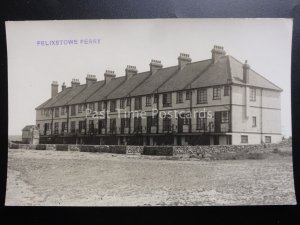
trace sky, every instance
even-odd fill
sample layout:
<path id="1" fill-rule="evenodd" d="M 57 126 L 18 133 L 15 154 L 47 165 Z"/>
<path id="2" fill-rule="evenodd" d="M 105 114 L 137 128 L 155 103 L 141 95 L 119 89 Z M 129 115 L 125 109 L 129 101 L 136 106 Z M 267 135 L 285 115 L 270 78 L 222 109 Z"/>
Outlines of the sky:
<path id="1" fill-rule="evenodd" d="M 291 59 L 292 19 L 277 19 L 156 19 L 126 20 L 99 20 L 11 21 L 6 22 L 8 70 L 9 135 L 20 135 L 23 127 L 35 123 L 35 108 L 51 97 L 51 81 L 58 81 L 60 92 L 63 81 L 69 87 L 73 78 L 79 79 L 81 83 L 85 83 L 86 74 L 95 74 L 99 80 L 103 80 L 105 69 L 114 70 L 117 76 L 124 76 L 126 65 L 135 65 L 139 72 L 148 71 L 151 59 L 161 60 L 164 67 L 172 66 L 177 64 L 177 58 L 180 53 L 188 53 L 194 62 L 211 58 L 211 50 L 215 44 L 222 46 L 226 52 L 241 61 L 247 60 L 251 68 L 283 89 L 281 100 L 282 133 L 286 136 L 291 136 Z M 100 39 L 99 44 L 57 45 L 45 46 L 37 45 L 37 41 L 64 40 L 75 40 L 91 39 Z"/>

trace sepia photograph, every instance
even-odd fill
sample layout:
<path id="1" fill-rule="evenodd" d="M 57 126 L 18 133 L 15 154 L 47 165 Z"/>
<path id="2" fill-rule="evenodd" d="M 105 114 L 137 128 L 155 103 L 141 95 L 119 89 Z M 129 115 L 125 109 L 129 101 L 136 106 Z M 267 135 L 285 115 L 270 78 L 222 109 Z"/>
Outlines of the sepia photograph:
<path id="1" fill-rule="evenodd" d="M 296 205 L 293 173 L 291 99 L 291 56 L 293 20 L 280 18 L 242 19 L 112 19 L 90 20 L 5 21 L 7 46 L 8 80 L 8 162 L 5 206 L 199 206 Z"/>

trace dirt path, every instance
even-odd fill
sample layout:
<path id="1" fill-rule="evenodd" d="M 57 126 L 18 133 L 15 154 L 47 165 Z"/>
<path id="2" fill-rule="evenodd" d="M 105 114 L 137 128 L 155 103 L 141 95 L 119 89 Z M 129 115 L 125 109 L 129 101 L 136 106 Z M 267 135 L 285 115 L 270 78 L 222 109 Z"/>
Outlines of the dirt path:
<path id="1" fill-rule="evenodd" d="M 155 157 L 151 157 L 74 152 L 23 150 L 9 150 L 8 165 L 8 179 L 6 201 L 6 205 L 61 205 L 74 206 L 147 205 L 248 205 L 277 204 L 295 204 L 292 164 L 292 157 L 274 157 L 270 159 L 258 160 L 235 160 L 206 162 L 202 161 L 187 161 L 165 160 Z"/>

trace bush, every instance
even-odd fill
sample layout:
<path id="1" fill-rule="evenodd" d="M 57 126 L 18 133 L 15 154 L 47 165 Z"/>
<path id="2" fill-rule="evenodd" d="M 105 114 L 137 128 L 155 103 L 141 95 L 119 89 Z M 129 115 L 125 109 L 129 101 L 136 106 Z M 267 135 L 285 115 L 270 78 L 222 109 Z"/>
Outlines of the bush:
<path id="1" fill-rule="evenodd" d="M 42 144 L 38 144 L 36 147 L 36 150 L 46 150 L 46 145 Z"/>
<path id="2" fill-rule="evenodd" d="M 274 148 L 273 151 L 273 153 L 279 153 L 280 152 L 278 148 Z"/>
<path id="3" fill-rule="evenodd" d="M 122 154 L 126 154 L 126 146 L 124 145 L 110 145 L 109 148 L 109 152 L 111 153 Z"/>
<path id="4" fill-rule="evenodd" d="M 173 147 L 171 146 L 144 146 L 143 156 L 144 155 L 151 155 L 168 156 L 172 156 L 173 154 Z"/>
<path id="5" fill-rule="evenodd" d="M 66 144 L 57 144 L 56 146 L 56 150 L 59 151 L 68 151 L 68 145 Z"/>

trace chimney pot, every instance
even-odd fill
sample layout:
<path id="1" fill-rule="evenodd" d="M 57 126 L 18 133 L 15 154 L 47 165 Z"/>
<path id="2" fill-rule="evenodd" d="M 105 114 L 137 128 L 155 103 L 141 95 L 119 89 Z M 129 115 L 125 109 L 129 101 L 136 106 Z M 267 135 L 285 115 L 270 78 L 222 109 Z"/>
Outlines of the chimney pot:
<path id="1" fill-rule="evenodd" d="M 57 81 L 53 81 L 51 85 L 51 98 L 52 98 L 58 94 L 58 86 L 59 86 Z"/>
<path id="2" fill-rule="evenodd" d="M 181 69 L 187 65 L 187 64 L 192 62 L 192 59 L 191 59 L 189 54 L 184 53 L 180 53 L 180 56 L 178 58 L 178 68 Z"/>
<path id="3" fill-rule="evenodd" d="M 71 84 L 72 88 L 75 87 L 76 87 L 81 84 L 80 83 L 79 79 L 73 78 Z"/>
<path id="4" fill-rule="evenodd" d="M 153 74 L 158 71 L 158 70 L 163 68 L 163 66 L 160 60 L 158 60 L 152 59 L 150 65 L 149 63 L 150 67 L 150 71 L 152 75 Z"/>
<path id="5" fill-rule="evenodd" d="M 136 66 L 128 65 L 127 66 L 125 70 L 126 78 L 126 79 L 130 79 L 132 76 L 137 74 L 138 70 L 137 71 Z"/>
<path id="6" fill-rule="evenodd" d="M 86 81 L 86 87 L 88 87 L 97 81 L 97 79 L 95 75 L 87 74 Z"/>
<path id="7" fill-rule="evenodd" d="M 109 83 L 111 80 L 112 79 L 116 77 L 115 72 L 112 70 L 106 70 L 106 72 L 104 74 L 105 80 L 105 84 Z"/>
<path id="8" fill-rule="evenodd" d="M 212 50 L 211 49 L 213 63 L 216 63 L 219 59 L 221 56 L 225 56 L 226 54 L 225 49 L 224 51 L 224 47 L 216 45 L 215 44 Z"/>

